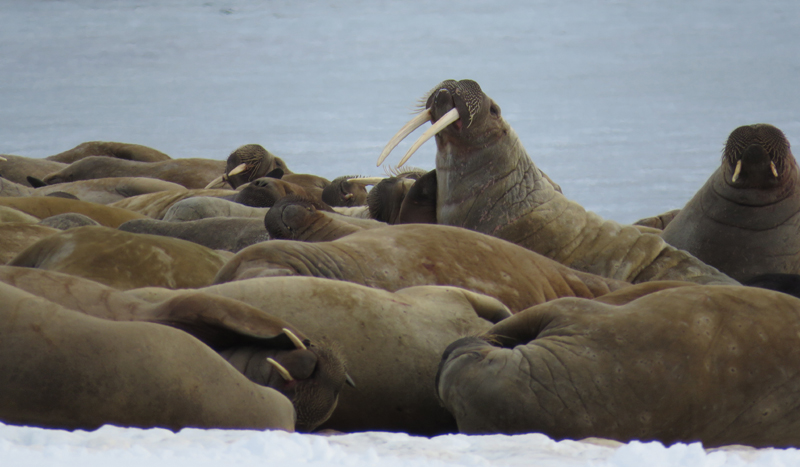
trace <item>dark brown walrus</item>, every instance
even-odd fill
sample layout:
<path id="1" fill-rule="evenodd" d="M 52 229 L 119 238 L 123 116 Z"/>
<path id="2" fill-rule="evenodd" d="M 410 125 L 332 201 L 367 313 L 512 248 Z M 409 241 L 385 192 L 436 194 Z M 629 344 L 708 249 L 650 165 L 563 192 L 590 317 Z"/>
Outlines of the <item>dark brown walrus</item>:
<path id="1" fill-rule="evenodd" d="M 145 177 L 154 178 L 178 184 L 190 189 L 201 189 L 206 187 L 218 174 L 224 170 L 225 162 L 221 161 L 197 158 L 178 159 L 156 162 L 147 162 L 131 161 L 101 156 L 90 156 L 79 160 L 60 170 L 41 178 L 44 182 L 50 185 L 61 183 L 101 178 L 128 177 Z"/>
<path id="2" fill-rule="evenodd" d="M 178 291 L 163 300 L 151 303 L 92 281 L 59 273 L 28 268 L 0 267 L 0 281 L 75 311 L 110 320 L 148 322 L 170 326 L 189 333 L 216 351 L 240 372 L 258 384 L 276 389 L 291 399 L 297 412 L 296 430 L 310 431 L 329 418 L 336 406 L 338 395 L 346 379 L 346 368 L 338 352 L 316 341 L 312 343 L 296 326 L 275 316 L 233 299 L 191 291 Z M 269 357 L 280 365 L 280 369 L 265 359 Z"/>
<path id="3" fill-rule="evenodd" d="M 4 423 L 52 428 L 93 430 L 105 424 L 146 428 L 162 427 L 177 431 L 183 427 L 293 430 L 295 413 L 291 401 L 274 389 L 257 385 L 238 372 L 210 348 L 185 332 L 158 324 L 139 322 L 118 322 L 93 317 L 70 310 L 6 284 L 0 283 L 0 375 L 0 420 Z"/>
<path id="4" fill-rule="evenodd" d="M 396 145 L 415 128 L 429 121 L 436 122 L 411 149 L 400 165 L 411 155 L 422 142 L 435 134 L 437 147 L 436 166 L 438 187 L 437 194 L 437 223 L 463 227 L 498 237 L 523 246 L 573 268 L 601 276 L 635 283 L 653 280 L 686 280 L 701 283 L 735 284 L 737 282 L 688 254 L 669 245 L 656 234 L 643 231 L 635 226 L 624 226 L 584 210 L 580 205 L 565 198 L 531 160 L 511 126 L 502 119 L 499 106 L 483 92 L 477 82 L 447 80 L 435 87 L 428 96 L 424 111 L 403 128 L 388 144 L 378 161 L 379 165 Z"/>
<path id="5" fill-rule="evenodd" d="M 230 154 L 226 162 L 223 175 L 210 182 L 208 188 L 222 182 L 226 182 L 235 189 L 244 184 L 263 177 L 276 169 L 281 169 L 282 173 L 288 174 L 292 173 L 282 159 L 274 155 L 258 144 L 248 144 L 239 147 Z"/>
<path id="6" fill-rule="evenodd" d="M 671 245 L 685 250 L 737 280 L 744 281 L 766 273 L 800 274 L 800 183 L 797 163 L 791 152 L 788 140 L 778 128 L 767 124 L 740 126 L 730 134 L 724 149 L 721 166 L 664 230 L 662 237 Z"/>
<path id="7" fill-rule="evenodd" d="M 144 218 L 144 216 L 135 212 L 111 206 L 77 200 L 46 196 L 39 196 L 35 197 L 0 197 L 0 206 L 12 208 L 38 218 L 43 219 L 56 215 L 67 213 L 76 213 L 85 215 L 100 224 L 109 227 L 116 228 L 121 224 L 130 220 Z"/>
<path id="8" fill-rule="evenodd" d="M 561 299 L 528 309 L 496 325 L 482 337 L 457 340 L 446 350 L 438 374 L 437 391 L 444 404 L 455 415 L 462 433 L 513 433 L 540 432 L 556 439 L 609 438 L 624 442 L 657 440 L 665 444 L 701 442 L 707 447 L 740 444 L 762 447 L 800 446 L 800 417 L 797 397 L 800 387 L 800 300 L 786 294 L 744 286 L 685 286 L 646 294 L 655 283 L 642 284 L 593 300 Z M 634 292 L 645 288 L 640 299 Z M 617 293 L 626 297 L 615 300 Z"/>
<path id="9" fill-rule="evenodd" d="M 452 285 L 497 298 L 514 312 L 542 302 L 565 296 L 594 298 L 630 284 L 576 271 L 526 249 L 497 238 L 460 228 L 425 224 L 408 224 L 360 231 L 334 241 L 319 243 L 273 240 L 249 247 L 239 252 L 220 269 L 213 282 L 220 283 L 250 278 L 289 275 L 303 275 L 343 280 L 391 291 L 418 285 Z"/>

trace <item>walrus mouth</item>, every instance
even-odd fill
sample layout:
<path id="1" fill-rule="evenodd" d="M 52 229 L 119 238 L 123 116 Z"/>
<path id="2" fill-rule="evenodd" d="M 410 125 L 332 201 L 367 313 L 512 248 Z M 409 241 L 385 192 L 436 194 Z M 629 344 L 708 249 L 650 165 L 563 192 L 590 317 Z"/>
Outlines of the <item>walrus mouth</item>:
<path id="1" fill-rule="evenodd" d="M 380 166 L 396 146 L 410 134 L 425 123 L 432 119 L 432 111 L 428 108 L 423 111 L 406 124 L 392 137 L 383 150 L 379 157 L 376 165 Z M 423 144 L 451 124 L 459 120 L 460 118 L 457 108 L 453 108 L 445 114 L 420 136 L 403 157 L 397 165 L 398 168 L 403 165 L 419 148 Z"/>
<path id="2" fill-rule="evenodd" d="M 222 187 L 229 177 L 243 172 L 247 168 L 247 164 L 243 163 L 233 169 L 228 173 L 216 178 L 209 183 L 205 188 L 206 189 L 216 188 L 217 186 Z"/>
<path id="3" fill-rule="evenodd" d="M 734 184 L 737 181 L 741 172 L 742 165 L 742 161 L 741 159 L 737 161 L 733 175 L 731 180 Z M 770 161 L 770 167 L 771 171 L 775 178 L 778 178 L 779 176 L 775 163 L 772 161 Z"/>

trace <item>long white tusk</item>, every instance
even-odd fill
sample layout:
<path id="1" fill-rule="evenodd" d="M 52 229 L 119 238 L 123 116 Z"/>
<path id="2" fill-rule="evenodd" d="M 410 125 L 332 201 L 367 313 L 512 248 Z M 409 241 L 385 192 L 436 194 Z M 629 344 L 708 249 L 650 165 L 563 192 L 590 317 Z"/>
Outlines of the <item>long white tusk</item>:
<path id="1" fill-rule="evenodd" d="M 779 176 L 775 165 L 774 162 L 771 161 L 770 163 L 770 167 L 773 174 L 776 178 Z"/>
<path id="2" fill-rule="evenodd" d="M 430 109 L 425 109 L 402 127 L 390 140 L 385 147 L 379 157 L 377 162 L 377 166 L 380 166 L 392 150 L 404 139 L 411 133 L 426 122 L 431 119 L 431 114 Z"/>
<path id="3" fill-rule="evenodd" d="M 298 349 L 305 350 L 307 350 L 307 348 L 299 338 L 292 331 L 287 328 L 282 328 L 283 331 L 295 345 Z"/>
<path id="4" fill-rule="evenodd" d="M 217 187 L 218 185 L 222 186 L 225 179 L 225 175 L 221 175 L 223 176 L 218 177 L 210 182 L 205 188 L 205 189 L 209 189 Z"/>
<path id="5" fill-rule="evenodd" d="M 247 165 L 246 163 L 242 163 L 230 171 L 227 175 L 229 176 L 236 175 L 243 172 L 246 169 Z"/>
<path id="6" fill-rule="evenodd" d="M 0 161 L 4 162 L 8 160 L 7 159 L 1 156 L 0 157 Z"/>
<path id="7" fill-rule="evenodd" d="M 397 167 L 401 167 L 416 151 L 421 145 L 444 129 L 446 127 L 460 118 L 457 109 L 453 108 L 432 125 L 411 147 L 398 164 Z"/>
<path id="8" fill-rule="evenodd" d="M 361 178 L 354 178 L 346 180 L 352 183 L 357 183 L 364 186 L 375 185 L 379 183 L 387 177 L 363 177 Z"/>
<path id="9" fill-rule="evenodd" d="M 741 160 L 738 160 L 736 165 L 733 176 L 732 177 L 732 182 L 736 182 L 739 176 L 741 169 L 742 164 Z"/>
<path id="10" fill-rule="evenodd" d="M 279 363 L 273 359 L 267 356 L 266 361 L 272 365 L 286 381 L 294 381 L 294 379 L 291 375 L 288 370 Z"/>

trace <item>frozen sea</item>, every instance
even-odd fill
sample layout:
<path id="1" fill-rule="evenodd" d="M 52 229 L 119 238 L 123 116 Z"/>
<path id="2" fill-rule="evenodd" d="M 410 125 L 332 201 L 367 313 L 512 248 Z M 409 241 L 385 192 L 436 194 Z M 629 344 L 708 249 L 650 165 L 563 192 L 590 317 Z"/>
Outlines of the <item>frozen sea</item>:
<path id="1" fill-rule="evenodd" d="M 727 2 L 723 0 L 629 1 L 375 1 L 165 0 L 0 0 L 0 153 L 44 158 L 93 139 L 147 144 L 176 158 L 195 157 L 222 159 L 241 144 L 258 143 L 285 159 L 293 171 L 333 177 L 346 174 L 381 175 L 374 162 L 386 142 L 410 117 L 420 97 L 443 79 L 474 79 L 498 103 L 535 162 L 562 187 L 566 196 L 607 218 L 628 222 L 683 206 L 719 164 L 722 146 L 730 132 L 739 125 L 762 122 L 778 125 L 793 143 L 800 139 L 800 4 L 796 0 Z M 276 432 L 185 430 L 179 433 L 106 427 L 91 433 L 0 426 L 0 465 L 261 465 L 284 461 L 292 465 L 470 465 L 647 466 L 798 465 L 800 456 L 794 449 L 706 451 L 699 445 L 628 444 L 617 446 L 565 441 L 556 443 L 543 435 L 415 438 L 400 434 L 372 433 L 327 437 Z M 431 141 L 410 160 L 412 166 L 433 169 L 435 148 Z M 397 161 L 414 138 L 408 138 L 388 161 Z"/>

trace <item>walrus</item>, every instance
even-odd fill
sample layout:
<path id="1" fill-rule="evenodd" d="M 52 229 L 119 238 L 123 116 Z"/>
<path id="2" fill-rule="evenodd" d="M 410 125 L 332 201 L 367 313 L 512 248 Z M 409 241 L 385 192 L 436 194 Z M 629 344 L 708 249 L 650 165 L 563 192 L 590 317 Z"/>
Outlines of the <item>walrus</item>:
<path id="1" fill-rule="evenodd" d="M 79 160 L 61 169 L 43 177 L 42 180 L 49 185 L 90 179 L 124 177 L 145 177 L 158 179 L 178 184 L 190 189 L 202 189 L 223 170 L 226 162 L 215 160 L 196 158 L 176 159 L 157 162 L 140 162 L 101 156 L 90 156 Z"/>
<path id="2" fill-rule="evenodd" d="M 217 285 L 201 289 L 203 293 L 220 295 L 242 301 L 294 324 L 304 331 L 313 342 L 322 341 L 338 344 L 347 363 L 347 369 L 356 385 L 355 389 L 346 385 L 340 394 L 338 406 L 329 420 L 320 427 L 344 432 L 365 431 L 390 431 L 429 436 L 456 431 L 455 420 L 439 404 L 432 389 L 437 365 L 443 351 L 449 343 L 463 336 L 480 334 L 510 315 L 509 310 L 495 299 L 454 287 L 426 286 L 407 288 L 393 293 L 346 282 L 306 277 L 285 277 L 281 278 L 259 278 Z M 156 301 L 176 292 L 153 288 L 125 292 L 141 297 L 151 294 Z"/>
<path id="3" fill-rule="evenodd" d="M 227 159 L 223 175 L 210 182 L 208 186 L 214 186 L 220 182 L 227 182 L 231 187 L 235 189 L 244 184 L 263 177 L 276 169 L 280 169 L 285 174 L 292 173 L 282 159 L 274 155 L 258 144 L 248 144 L 239 147 L 231 153 Z"/>
<path id="4" fill-rule="evenodd" d="M 304 188 L 299 185 L 276 178 L 268 177 L 262 177 L 247 184 L 239 191 L 234 196 L 233 201 L 250 207 L 272 207 L 277 201 L 286 196 L 293 195 L 309 198 L 315 198 L 319 199 L 319 197 L 314 197 Z"/>
<path id="5" fill-rule="evenodd" d="M 291 195 L 280 199 L 266 214 L 264 218 L 264 225 L 271 238 L 276 239 L 294 240 L 310 242 L 321 242 L 334 240 L 361 230 L 384 227 L 384 223 L 373 220 L 350 218 L 335 213 L 326 204 L 307 198 Z"/>
<path id="6" fill-rule="evenodd" d="M 109 206 L 120 208 L 139 213 L 147 217 L 155 219 L 163 219 L 172 206 L 184 200 L 199 197 L 227 197 L 234 193 L 232 190 L 222 189 L 192 189 L 188 190 L 166 191 L 154 192 L 125 198 L 110 204 Z"/>
<path id="7" fill-rule="evenodd" d="M 400 212 L 404 198 L 417 179 L 423 176 L 425 172 L 417 169 L 398 173 L 390 177 L 386 178 L 375 184 L 368 194 L 367 203 L 371 218 L 390 224 L 395 224 Z"/>
<path id="8" fill-rule="evenodd" d="M 800 387 L 800 300 L 788 295 L 752 287 L 691 285 L 658 291 L 620 304 L 603 304 L 613 293 L 596 300 L 561 299 L 533 307 L 495 325 L 483 336 L 457 340 L 446 349 L 437 376 L 437 393 L 464 433 L 510 433 L 540 432 L 555 439 L 599 437 L 623 441 L 659 441 L 664 444 L 702 442 L 705 447 L 739 444 L 761 447 L 800 446 L 800 415 L 797 411 L 796 395 Z M 619 292 L 630 293 L 633 287 Z"/>
<path id="9" fill-rule="evenodd" d="M 256 277 L 291 275 L 313 276 L 347 281 L 391 291 L 418 285 L 447 285 L 460 287 L 498 299 L 515 312 L 542 302 L 565 296 L 594 298 L 631 284 L 573 270 L 531 251 L 500 239 L 458 227 L 423 224 L 408 224 L 359 231 L 330 242 L 311 243 L 282 240 L 273 240 L 248 247 L 238 253 L 220 269 L 214 280 L 215 284 Z"/>
<path id="10" fill-rule="evenodd" d="M 321 195 L 321 200 L 328 205 L 332 207 L 349 207 L 366 205 L 368 192 L 366 188 L 367 184 L 359 182 L 357 176 L 340 176 L 331 181 L 331 183 L 324 188 Z"/>
<path id="11" fill-rule="evenodd" d="M 0 205 L 0 223 L 32 223 L 34 224 L 40 222 L 40 219 L 36 217 L 14 208 Z"/>
<path id="12" fill-rule="evenodd" d="M 75 213 L 65 213 L 45 218 L 38 222 L 39 225 L 50 227 L 60 230 L 67 230 L 78 227 L 87 226 L 97 226 L 101 225 L 86 215 Z M 120 227 L 125 224 L 124 222 Z"/>
<path id="13" fill-rule="evenodd" d="M 231 201 L 222 197 L 216 197 L 198 196 L 181 200 L 174 203 L 164 212 L 162 220 L 173 222 L 183 222 L 218 217 L 258 218 L 260 221 L 271 208 L 259 208 L 247 206 Z"/>
<path id="14" fill-rule="evenodd" d="M 41 159 L 12 155 L 3 155 L 4 160 L 0 160 L 0 177 L 15 183 L 25 186 L 29 186 L 27 179 L 28 175 L 38 178 L 44 178 L 49 174 L 63 169 L 69 165 L 63 163 Z"/>
<path id="15" fill-rule="evenodd" d="M 145 216 L 132 211 L 111 206 L 76 200 L 45 196 L 46 197 L 6 197 L 0 198 L 0 206 L 13 208 L 40 219 L 64 213 L 76 213 L 85 215 L 104 226 L 115 228 L 121 224 L 130 220 L 142 218 Z"/>
<path id="16" fill-rule="evenodd" d="M 0 177 L 0 197 L 16 197 L 29 196 L 33 191 L 32 187 L 24 185 L 19 183 L 13 182 L 2 177 Z"/>
<path id="17" fill-rule="evenodd" d="M 663 231 L 668 225 L 677 215 L 680 211 L 680 209 L 674 209 L 658 215 L 656 216 L 641 219 L 635 222 L 634 225 L 648 227 Z"/>
<path id="18" fill-rule="evenodd" d="M 408 190 L 403 199 L 394 224 L 418 223 L 422 223 L 437 224 L 436 212 L 438 183 L 435 170 L 431 170 L 418 178 Z"/>
<path id="19" fill-rule="evenodd" d="M 166 236 L 192 242 L 214 250 L 223 250 L 235 253 L 248 246 L 269 240 L 270 236 L 261 219 L 253 218 L 229 218 L 210 218 L 181 222 L 174 222 L 152 219 L 138 219 L 127 222 L 119 226 L 118 230 L 127 232 Z"/>
<path id="20" fill-rule="evenodd" d="M 93 141 L 82 143 L 73 148 L 55 155 L 50 156 L 45 159 L 70 164 L 86 157 L 93 156 L 103 156 L 127 160 L 143 162 L 157 162 L 171 160 L 172 158 L 165 153 L 149 147 L 137 144 L 115 142 Z"/>
<path id="21" fill-rule="evenodd" d="M 336 350 L 317 341 L 311 342 L 299 328 L 284 320 L 239 301 L 226 297 L 191 291 L 179 291 L 161 300 L 152 303 L 92 281 L 55 272 L 26 268 L 0 267 L 0 281 L 69 309 L 100 318 L 118 321 L 135 321 L 156 323 L 180 329 L 192 335 L 213 349 L 250 380 L 264 386 L 272 387 L 291 399 L 297 412 L 296 430 L 309 432 L 326 420 L 335 408 L 339 393 L 347 378 L 345 363 Z"/>
<path id="22" fill-rule="evenodd" d="M 276 390 L 258 385 L 250 381 L 210 348 L 185 332 L 164 325 L 142 322 L 118 322 L 97 318 L 73 311 L 4 283 L 0 283 L 0 385 L 0 419 L 2 423 L 74 430 L 94 430 L 105 424 L 145 428 L 162 427 L 176 431 L 186 427 L 294 430 L 295 414 L 291 401 Z"/>
<path id="23" fill-rule="evenodd" d="M 110 204 L 131 197 L 149 193 L 168 191 L 174 192 L 187 191 L 182 185 L 153 178 L 139 177 L 116 177 L 112 178 L 102 178 L 49 185 L 38 187 L 31 192 L 30 196 L 44 196 L 59 191 L 69 193 L 84 201 L 102 204 Z"/>
<path id="24" fill-rule="evenodd" d="M 0 264 L 5 264 L 13 260 L 16 256 L 27 248 L 40 240 L 55 234 L 61 231 L 51 227 L 41 225 L 34 223 L 4 222 L 0 224 Z"/>
<path id="25" fill-rule="evenodd" d="M 755 276 L 769 273 L 800 274 L 800 183 L 797 163 L 791 151 L 789 142 L 781 130 L 769 124 L 756 124 L 738 127 L 730 134 L 724 148 L 721 167 L 716 170 L 705 184 L 663 231 L 662 238 L 675 247 L 685 250 L 737 280 L 745 281 Z"/>
<path id="26" fill-rule="evenodd" d="M 426 99 L 424 110 L 391 139 L 378 160 L 378 166 L 399 142 L 416 128 L 428 121 L 436 122 L 412 147 L 398 165 L 403 164 L 424 141 L 435 135 L 437 147 L 436 165 L 437 181 L 437 221 L 441 224 L 463 227 L 501 238 L 530 249 L 577 270 L 634 283 L 669 279 L 708 283 L 735 284 L 735 281 L 690 255 L 669 245 L 658 235 L 602 218 L 563 196 L 531 160 L 511 126 L 502 118 L 499 106 L 482 91 L 477 82 L 447 80 L 433 88 Z"/>
<path id="27" fill-rule="evenodd" d="M 183 240 L 154 235 L 135 234 L 101 226 L 86 226 L 58 232 L 36 242 L 17 255 L 8 265 L 45 269 L 82 277 L 122 290 L 150 286 L 173 288 L 195 288 L 209 285 L 226 259 L 222 254 L 197 244 Z"/>

